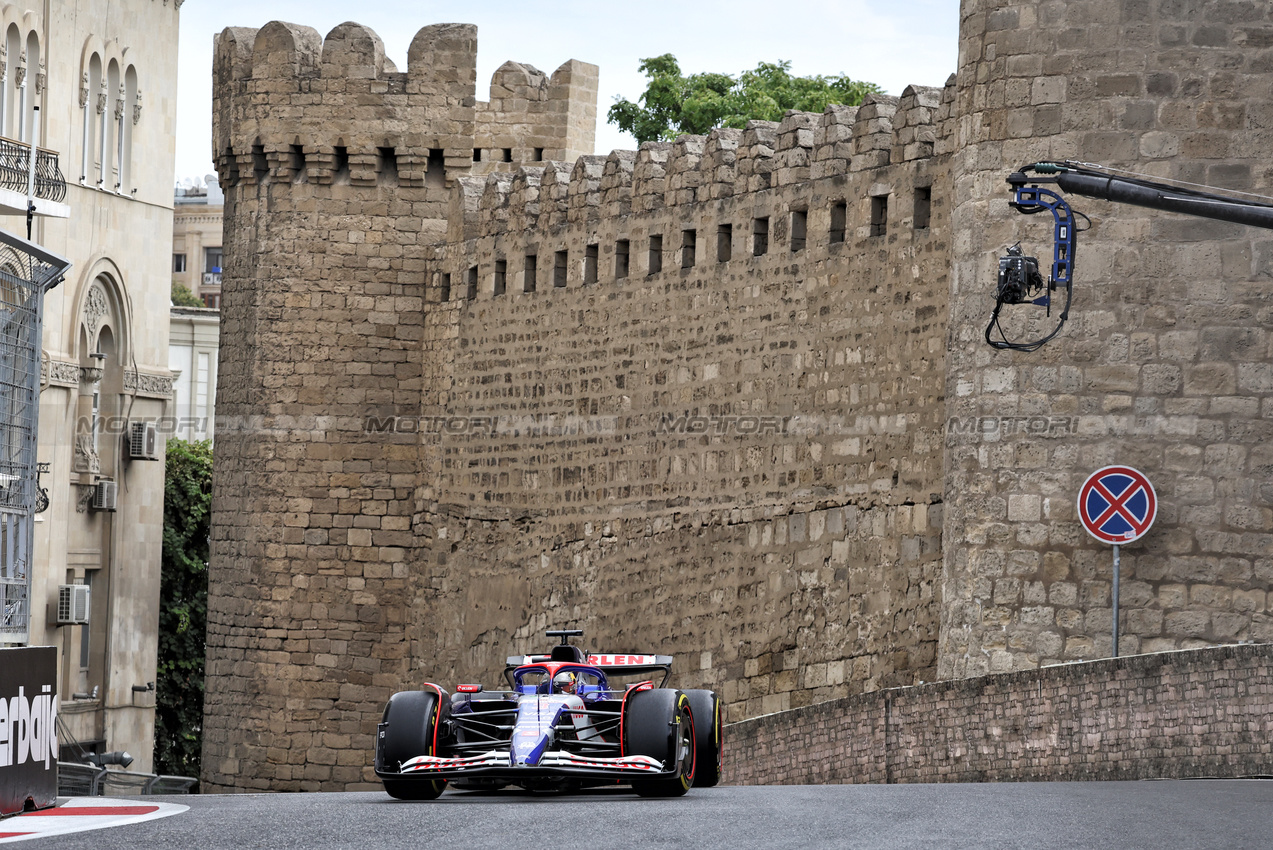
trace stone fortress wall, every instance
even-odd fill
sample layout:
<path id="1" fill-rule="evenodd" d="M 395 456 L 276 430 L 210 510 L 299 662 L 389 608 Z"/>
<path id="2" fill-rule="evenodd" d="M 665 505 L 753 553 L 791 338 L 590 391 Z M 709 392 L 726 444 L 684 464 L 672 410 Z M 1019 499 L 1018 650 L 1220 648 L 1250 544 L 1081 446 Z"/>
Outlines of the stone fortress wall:
<path id="1" fill-rule="evenodd" d="M 580 624 L 594 647 L 676 653 L 678 684 L 718 688 L 735 720 L 888 687 L 1100 655 L 1109 620 L 1106 548 L 1087 542 L 1073 519 L 1073 493 L 1084 474 L 1125 447 L 1160 486 L 1165 533 L 1125 552 L 1124 635 L 1143 650 L 1265 636 L 1264 537 L 1225 536 L 1232 553 L 1205 548 L 1216 525 L 1185 535 L 1218 493 L 1240 512 L 1257 498 L 1260 404 L 1200 396 L 1203 366 L 1229 360 L 1235 392 L 1262 368 L 1258 234 L 1077 203 L 1098 220 L 1080 254 L 1080 300 L 1061 344 L 1034 355 L 992 353 L 981 341 L 997 252 L 1033 231 L 1007 209 L 1004 176 L 1016 164 L 1056 155 L 1135 166 L 1147 144 L 1174 175 L 1232 182 L 1256 174 L 1254 151 L 1232 149 L 1228 171 L 1185 162 L 1155 120 L 1222 121 L 1228 105 L 1176 115 L 1246 49 L 1213 53 L 1187 9 L 1127 2 L 1018 4 L 991 14 L 965 0 L 959 81 L 787 119 L 591 157 L 596 68 L 572 60 L 549 77 L 509 62 L 494 75 L 489 106 L 474 100 L 474 28 L 440 24 L 417 35 L 404 75 L 391 68 L 374 33 L 344 24 L 327 37 L 287 24 L 224 32 L 217 46 L 215 143 L 226 199 L 226 245 L 204 767 L 209 788 L 359 788 L 372 780 L 367 752 L 385 698 L 421 680 L 496 679 L 505 654 L 539 648 L 545 626 Z M 1180 312 L 1202 328 L 1181 338 L 1144 293 L 1160 286 L 1191 293 L 1201 271 L 1238 282 L 1247 311 Z M 1214 404 L 1222 424 L 1179 438 L 1176 411 Z M 1084 270 L 1126 269 L 1148 260 L 1134 287 L 1082 285 Z M 1175 134 L 1196 158 L 1241 126 Z M 1115 74 L 1128 54 L 1105 45 L 1107 29 L 1138 37 L 1133 74 Z M 1154 440 L 1118 433 L 1154 404 L 1162 426 Z M 1223 238 L 1172 245 L 1173 267 L 1149 243 L 1198 232 Z M 1073 431 L 1035 437 L 1031 416 L 1063 419 Z M 1235 491 L 1213 454 L 1243 465 Z M 1158 56 L 1149 33 L 1181 44 Z M 1195 365 L 1173 353 L 1193 339 Z M 1189 489 L 1206 467 L 1212 491 Z"/>
<path id="2" fill-rule="evenodd" d="M 436 456 L 419 532 L 434 541 L 430 619 L 462 618 L 456 641 L 441 629 L 426 640 L 460 668 L 495 670 L 511 645 L 534 646 L 547 622 L 580 622 L 595 645 L 699 647 L 682 678 L 718 688 L 739 713 L 755 714 L 935 673 L 935 586 L 939 561 L 941 437 L 948 229 L 946 159 L 934 151 L 954 91 L 914 88 L 867 104 L 661 144 L 457 182 L 448 243 L 438 248 L 425 333 L 444 376 L 424 407 L 425 451 Z M 871 224 L 871 197 L 893 199 L 889 225 Z M 457 431 L 444 417 L 480 417 Z M 510 600 L 493 612 L 490 598 Z"/>

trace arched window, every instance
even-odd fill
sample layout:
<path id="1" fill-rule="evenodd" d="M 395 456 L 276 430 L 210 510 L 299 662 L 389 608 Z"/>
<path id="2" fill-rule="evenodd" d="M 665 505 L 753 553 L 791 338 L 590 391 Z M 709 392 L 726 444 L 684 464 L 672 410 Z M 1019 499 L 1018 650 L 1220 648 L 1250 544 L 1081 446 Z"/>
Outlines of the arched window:
<path id="1" fill-rule="evenodd" d="M 101 103 L 100 93 L 103 86 L 103 68 L 100 56 L 95 53 L 90 56 L 87 69 L 83 72 L 81 82 L 80 103 L 83 114 L 83 138 L 81 183 L 97 182 L 100 186 L 100 162 L 97 158 L 95 140 L 98 136 L 103 107 Z"/>
<path id="2" fill-rule="evenodd" d="M 107 67 L 106 92 L 106 102 L 102 117 L 101 150 L 101 187 L 108 190 L 119 190 L 118 160 L 117 152 L 118 146 L 117 140 L 123 106 L 121 73 L 118 62 L 112 59 Z"/>
<path id="3" fill-rule="evenodd" d="M 131 193 L 132 179 L 131 167 L 132 159 L 132 143 L 134 126 L 140 119 L 141 96 L 135 66 L 129 65 L 125 74 L 124 90 L 125 94 L 125 105 L 120 128 L 121 147 L 120 158 L 121 168 L 121 190 Z"/>
<path id="4" fill-rule="evenodd" d="M 6 326 L 9 321 L 9 314 L 25 301 L 19 282 L 21 278 L 19 270 L 10 262 L 0 263 L 0 311 L 4 311 L 4 322 Z"/>
<path id="5" fill-rule="evenodd" d="M 3 86 L 0 86 L 0 135 L 16 139 L 18 135 L 17 107 L 15 103 L 16 87 L 19 83 L 17 70 L 20 65 L 22 50 L 22 39 L 16 24 L 11 24 L 6 31 L 4 46 L 4 69 Z"/>
<path id="6" fill-rule="evenodd" d="M 72 468 L 74 472 L 112 475 L 117 458 L 116 448 L 111 440 L 99 441 L 98 424 L 101 418 L 117 415 L 118 396 L 123 390 L 123 361 L 125 338 L 121 334 L 122 306 L 120 292 L 112 275 L 104 272 L 95 276 L 85 296 L 81 311 L 80 334 L 80 359 L 81 370 L 75 429 L 76 433 Z"/>
<path id="7" fill-rule="evenodd" d="M 33 32 L 28 33 L 25 49 L 25 73 L 20 102 L 19 140 L 33 144 L 38 144 L 35 121 L 35 108 L 39 102 L 40 89 L 39 72 L 41 60 L 41 51 L 37 33 Z"/>

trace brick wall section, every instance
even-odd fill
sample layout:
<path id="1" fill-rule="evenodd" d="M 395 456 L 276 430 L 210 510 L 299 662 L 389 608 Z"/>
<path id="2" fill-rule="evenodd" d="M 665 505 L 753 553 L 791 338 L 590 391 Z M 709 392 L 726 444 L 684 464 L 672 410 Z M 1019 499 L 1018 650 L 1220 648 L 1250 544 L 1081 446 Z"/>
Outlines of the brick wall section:
<path id="1" fill-rule="evenodd" d="M 725 782 L 729 784 L 797 784 L 977 781 L 1094 780 L 1252 776 L 1273 773 L 1273 644 L 1224 647 L 1119 658 L 878 691 L 727 725 Z"/>

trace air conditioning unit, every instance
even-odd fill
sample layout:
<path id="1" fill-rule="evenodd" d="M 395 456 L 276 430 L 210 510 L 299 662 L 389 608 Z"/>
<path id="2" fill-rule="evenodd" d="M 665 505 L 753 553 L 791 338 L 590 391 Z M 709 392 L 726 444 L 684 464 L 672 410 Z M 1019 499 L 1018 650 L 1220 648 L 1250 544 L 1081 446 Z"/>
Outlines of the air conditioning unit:
<path id="1" fill-rule="evenodd" d="M 117 508 L 117 501 L 118 485 L 115 481 L 103 479 L 95 484 L 90 506 L 93 510 L 114 512 Z"/>
<path id="2" fill-rule="evenodd" d="M 129 424 L 128 454 L 129 460 L 148 460 L 157 461 L 159 457 L 159 437 L 156 423 L 150 422 L 133 422 Z"/>
<path id="3" fill-rule="evenodd" d="M 59 589 L 57 613 L 57 625 L 66 625 L 87 624 L 89 620 L 90 604 L 90 587 L 86 585 L 60 585 Z"/>

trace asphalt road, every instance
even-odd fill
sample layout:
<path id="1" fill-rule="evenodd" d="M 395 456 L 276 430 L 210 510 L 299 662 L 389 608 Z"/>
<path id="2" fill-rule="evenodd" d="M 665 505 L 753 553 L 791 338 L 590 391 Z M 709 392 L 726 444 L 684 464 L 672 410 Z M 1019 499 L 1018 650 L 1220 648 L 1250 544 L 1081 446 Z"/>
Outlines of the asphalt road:
<path id="1" fill-rule="evenodd" d="M 153 848 L 249 850 L 253 848 L 488 848 L 694 848 L 700 850 L 751 848 L 825 848 L 995 848 L 1098 848 L 1106 850 L 1215 848 L 1221 850 L 1273 847 L 1273 781 L 1210 781 L 738 787 L 696 789 L 680 800 L 647 800 L 613 790 L 567 795 L 502 792 L 491 794 L 449 791 L 432 802 L 399 802 L 379 793 L 204 796 L 149 798 L 190 805 L 190 811 L 157 821 L 19 843 L 24 850 L 99 850 Z"/>

